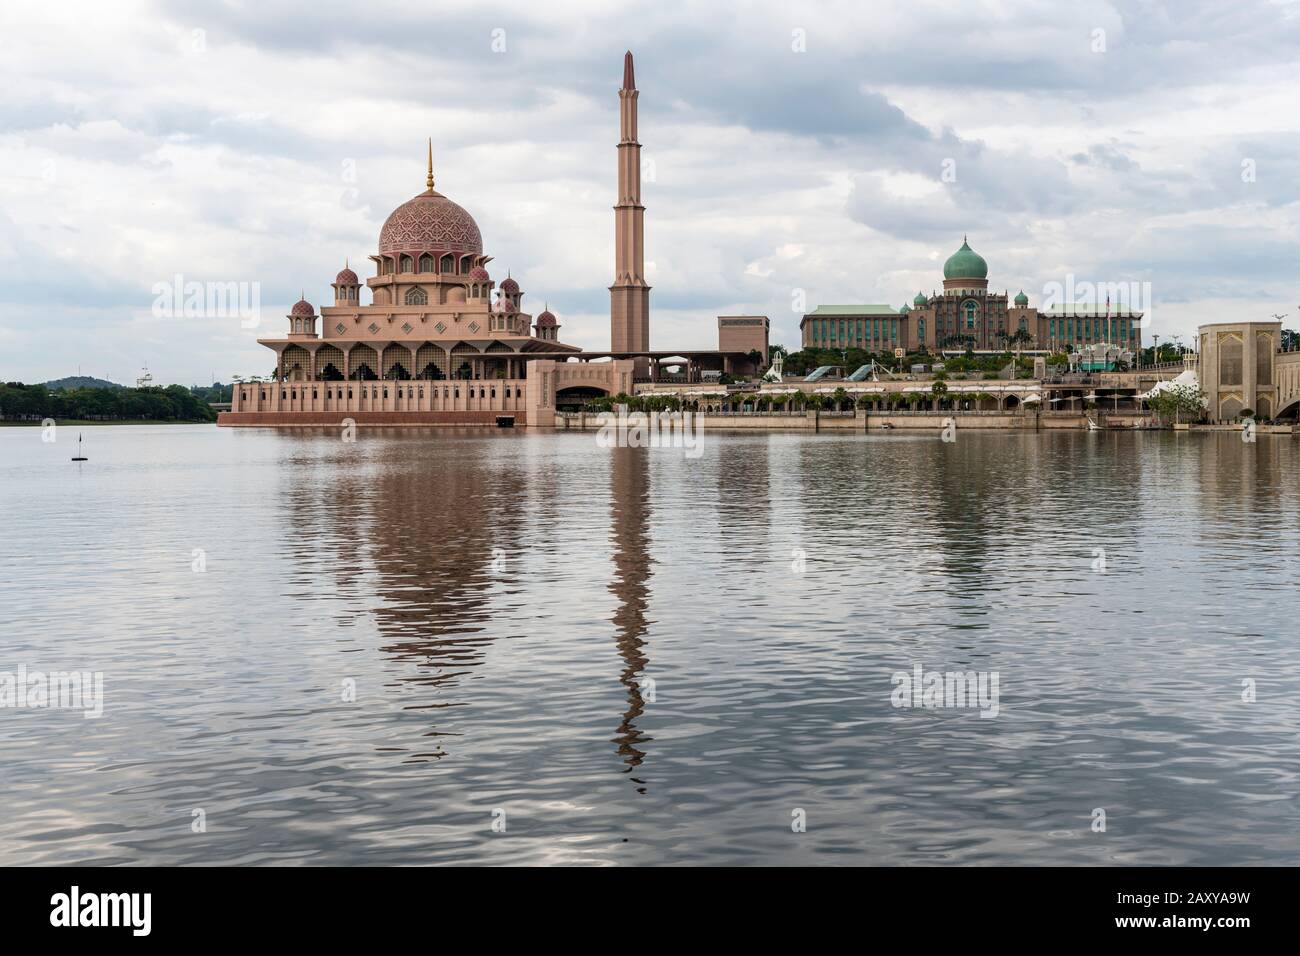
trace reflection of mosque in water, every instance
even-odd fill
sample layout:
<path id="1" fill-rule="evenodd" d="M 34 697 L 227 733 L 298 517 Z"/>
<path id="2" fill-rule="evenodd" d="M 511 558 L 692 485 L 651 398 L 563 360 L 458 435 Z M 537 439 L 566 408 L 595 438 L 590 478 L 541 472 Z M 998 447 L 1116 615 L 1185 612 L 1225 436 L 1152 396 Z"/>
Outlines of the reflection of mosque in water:
<path id="1" fill-rule="evenodd" d="M 418 437 L 412 429 L 398 441 L 369 443 L 363 450 L 325 438 L 330 455 L 317 456 L 315 443 L 298 460 L 321 475 L 289 470 L 294 493 L 285 493 L 286 551 L 297 564 L 303 590 L 341 600 L 346 608 L 336 622 L 344 628 L 372 618 L 382 640 L 378 648 L 393 660 L 411 666 L 399 684 L 420 691 L 418 700 L 403 709 L 437 711 L 466 704 L 456 693 L 471 670 L 483 664 L 494 641 L 515 636 L 493 627 L 493 598 L 518 599 L 525 590 L 511 575 L 518 562 L 510 559 L 531 523 L 544 528 L 563 520 L 557 503 L 564 501 L 560 475 L 553 468 L 530 472 L 523 488 L 517 461 L 519 436 L 480 432 L 463 444 L 431 429 Z M 647 664 L 644 646 L 651 560 L 648 554 L 649 479 L 644 449 L 613 449 L 610 460 L 612 575 L 608 589 L 619 601 L 611 618 L 628 702 L 613 739 L 630 773 L 643 762 L 645 737 L 634 725 L 645 706 L 640 681 Z M 431 751 L 422 741 L 421 752 L 406 755 L 409 763 L 447 756 L 441 744 Z M 440 740 L 449 736 L 435 725 L 420 736 Z M 494 555 L 507 555 L 506 572 L 493 570 Z M 328 488 L 327 494 L 301 494 L 302 487 Z M 337 468 L 333 459 L 347 457 L 348 465 Z"/>
<path id="2" fill-rule="evenodd" d="M 418 441 L 382 442 L 365 447 L 356 463 L 339 469 L 327 460 L 319 466 L 330 471 L 328 481 L 306 481 L 308 485 L 328 488 L 328 493 L 303 495 L 301 475 L 294 475 L 295 493 L 283 495 L 292 531 L 285 542 L 318 579 L 312 585 L 342 599 L 349 606 L 337 623 L 346 627 L 372 616 L 381 638 L 380 649 L 396 661 L 412 664 L 411 673 L 398 679 L 401 684 L 425 687 L 418 703 L 405 704 L 403 708 L 436 710 L 458 705 L 449 695 L 470 669 L 483 664 L 488 648 L 502 634 L 489 630 L 488 588 L 501 583 L 493 570 L 494 549 L 508 549 L 520 530 L 519 510 L 500 505 L 518 498 L 508 470 L 492 466 L 493 456 L 460 450 L 442 434 L 440 442 Z M 329 441 L 339 457 L 356 455 L 358 446 Z M 415 762 L 446 755 L 439 749 L 409 756 Z M 438 738 L 444 735 L 432 728 L 425 736 Z"/>

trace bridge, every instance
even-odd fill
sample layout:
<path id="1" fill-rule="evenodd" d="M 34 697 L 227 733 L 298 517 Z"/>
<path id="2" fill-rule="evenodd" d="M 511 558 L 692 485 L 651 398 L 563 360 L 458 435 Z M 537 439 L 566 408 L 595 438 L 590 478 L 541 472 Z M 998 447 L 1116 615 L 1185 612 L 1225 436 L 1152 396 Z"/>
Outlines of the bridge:
<path id="1" fill-rule="evenodd" d="M 1281 417 L 1291 412 L 1291 407 L 1300 401 L 1300 351 L 1279 352 L 1275 359 L 1276 382 L 1278 390 L 1275 417 Z"/>

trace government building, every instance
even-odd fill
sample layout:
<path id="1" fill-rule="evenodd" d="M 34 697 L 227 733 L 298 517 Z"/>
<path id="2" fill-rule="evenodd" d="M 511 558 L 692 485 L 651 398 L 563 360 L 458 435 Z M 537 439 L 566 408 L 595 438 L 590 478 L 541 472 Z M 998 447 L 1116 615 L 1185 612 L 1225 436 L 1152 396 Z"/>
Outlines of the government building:
<path id="1" fill-rule="evenodd" d="M 1060 351 L 1092 344 L 1109 344 L 1136 352 L 1141 346 L 1141 312 L 1132 312 L 1121 306 L 1100 309 L 1073 305 L 1055 305 L 1046 311 L 1033 307 L 1023 290 L 1010 299 L 1007 294 L 988 292 L 988 263 L 963 240 L 961 247 L 944 262 L 942 292 L 918 292 L 913 301 L 897 308 L 884 304 L 860 305 L 823 305 L 802 317 L 800 325 L 802 347 L 836 350 L 860 349 L 872 352 L 891 352 L 898 347 L 909 352 L 959 350 L 999 351 L 1014 348 Z"/>

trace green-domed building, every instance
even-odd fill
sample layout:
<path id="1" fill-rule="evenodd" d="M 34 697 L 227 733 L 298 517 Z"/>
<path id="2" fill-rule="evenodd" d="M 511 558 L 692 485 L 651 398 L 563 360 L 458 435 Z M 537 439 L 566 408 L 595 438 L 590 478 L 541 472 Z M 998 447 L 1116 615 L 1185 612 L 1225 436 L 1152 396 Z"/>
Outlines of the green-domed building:
<path id="1" fill-rule="evenodd" d="M 1135 350 L 1141 347 L 1140 326 L 1141 313 L 1115 308 L 1056 306 L 1045 312 L 1031 307 L 1023 289 L 1011 300 L 1006 293 L 988 292 L 988 262 L 963 238 L 961 246 L 944 262 L 942 292 L 929 295 L 919 291 L 911 303 L 896 310 L 886 304 L 822 306 L 802 318 L 801 327 L 803 347 L 881 351 L 895 349 L 940 351 L 972 349 L 992 351 L 1010 348 L 1057 350 L 1104 342 Z"/>

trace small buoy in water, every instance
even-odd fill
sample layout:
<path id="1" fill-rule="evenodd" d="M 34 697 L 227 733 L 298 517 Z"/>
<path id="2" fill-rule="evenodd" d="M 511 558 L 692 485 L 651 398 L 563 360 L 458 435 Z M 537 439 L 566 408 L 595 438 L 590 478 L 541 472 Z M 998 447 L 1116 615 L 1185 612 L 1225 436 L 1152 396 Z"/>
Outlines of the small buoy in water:
<path id="1" fill-rule="evenodd" d="M 79 432 L 78 443 L 78 455 L 73 457 L 71 460 L 75 462 L 88 461 L 87 457 L 81 455 L 82 436 Z"/>

